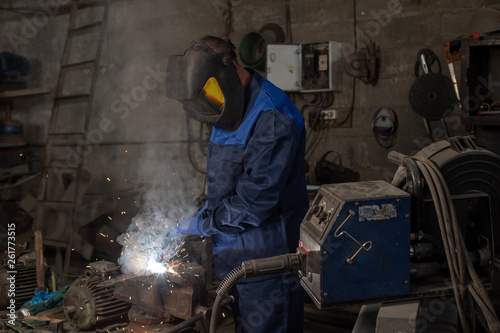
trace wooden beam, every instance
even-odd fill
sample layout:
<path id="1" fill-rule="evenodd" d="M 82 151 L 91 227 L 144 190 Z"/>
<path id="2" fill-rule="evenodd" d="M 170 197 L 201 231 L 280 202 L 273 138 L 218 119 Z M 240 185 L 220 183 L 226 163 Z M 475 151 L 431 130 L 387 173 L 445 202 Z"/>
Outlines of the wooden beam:
<path id="1" fill-rule="evenodd" d="M 45 290 L 45 271 L 44 267 L 43 244 L 43 240 L 41 231 L 35 231 L 35 250 L 36 268 L 37 290 L 40 292 Z"/>

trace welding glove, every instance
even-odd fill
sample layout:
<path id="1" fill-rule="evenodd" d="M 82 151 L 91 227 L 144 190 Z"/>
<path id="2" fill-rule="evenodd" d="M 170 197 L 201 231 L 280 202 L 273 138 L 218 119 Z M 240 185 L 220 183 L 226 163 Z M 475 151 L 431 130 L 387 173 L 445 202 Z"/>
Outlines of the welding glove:
<path id="1" fill-rule="evenodd" d="M 207 206 L 205 205 L 197 214 L 197 216 L 195 217 L 188 218 L 180 222 L 178 226 L 174 230 L 170 232 L 170 237 L 173 237 L 184 234 L 192 234 L 204 236 L 211 236 L 203 232 L 203 224 L 207 217 L 206 210 Z"/>

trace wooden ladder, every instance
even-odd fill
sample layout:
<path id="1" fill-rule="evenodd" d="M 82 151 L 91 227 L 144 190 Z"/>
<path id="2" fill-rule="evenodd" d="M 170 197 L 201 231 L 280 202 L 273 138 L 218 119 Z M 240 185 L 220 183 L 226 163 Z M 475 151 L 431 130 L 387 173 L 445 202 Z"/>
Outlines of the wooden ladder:
<path id="1" fill-rule="evenodd" d="M 71 4 L 68 29 L 56 88 L 50 122 L 48 129 L 42 180 L 39 187 L 37 209 L 33 225 L 33 231 L 45 230 L 43 237 L 44 246 L 54 247 L 56 251 L 55 273 L 65 275 L 69 273 L 71 253 L 75 250 L 88 260 L 91 256 L 93 247 L 80 236 L 77 221 L 77 208 L 82 201 L 91 175 L 83 167 L 89 143 L 85 138 L 88 132 L 106 25 L 109 9 L 109 0 L 73 0 Z M 53 228 L 66 229 L 57 231 Z M 63 251 L 65 251 L 63 267 Z M 97 15 L 99 21 L 94 21 Z"/>

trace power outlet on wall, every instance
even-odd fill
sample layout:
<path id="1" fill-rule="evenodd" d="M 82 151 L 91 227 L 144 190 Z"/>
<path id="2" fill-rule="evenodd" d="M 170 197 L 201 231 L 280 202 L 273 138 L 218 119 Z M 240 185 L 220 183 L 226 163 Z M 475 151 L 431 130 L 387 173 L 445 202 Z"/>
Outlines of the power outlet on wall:
<path id="1" fill-rule="evenodd" d="M 344 107 L 337 107 L 339 108 L 317 111 L 313 111 L 309 112 L 308 122 L 311 129 L 316 130 L 324 128 L 337 128 L 342 127 L 344 128 L 351 127 L 351 109 Z"/>
<path id="2" fill-rule="evenodd" d="M 320 116 L 323 121 L 325 127 L 330 128 L 335 127 L 336 123 L 336 119 L 338 118 L 338 113 L 336 109 L 330 109 L 328 110 L 323 110 L 320 112 Z"/>
<path id="3" fill-rule="evenodd" d="M 337 110 L 333 109 L 328 109 L 330 110 L 322 110 L 320 113 L 321 120 L 322 119 L 326 121 L 331 120 L 333 120 L 337 119 Z"/>

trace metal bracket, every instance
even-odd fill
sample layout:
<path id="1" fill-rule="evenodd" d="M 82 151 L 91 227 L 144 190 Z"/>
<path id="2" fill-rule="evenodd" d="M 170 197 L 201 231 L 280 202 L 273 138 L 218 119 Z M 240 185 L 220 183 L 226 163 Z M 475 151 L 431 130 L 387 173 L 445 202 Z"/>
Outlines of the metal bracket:
<path id="1" fill-rule="evenodd" d="M 350 218 L 356 214 L 353 210 L 349 210 L 349 214 L 336 230 L 333 236 L 337 238 L 343 235 L 347 236 L 359 246 L 358 250 L 349 258 L 345 260 L 348 264 L 352 264 L 354 259 L 358 254 L 361 250 L 369 251 L 371 249 L 372 245 L 372 241 L 367 241 L 362 244 L 352 236 L 348 233 L 345 231 L 343 231 L 339 233 L 339 231 Z"/>

